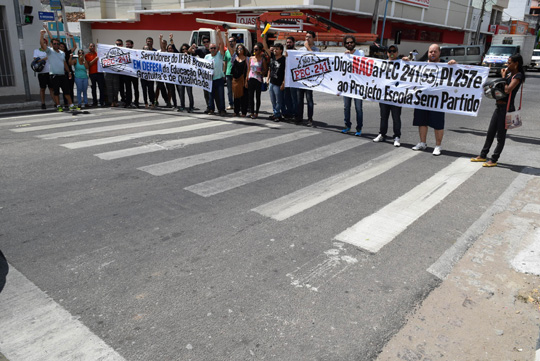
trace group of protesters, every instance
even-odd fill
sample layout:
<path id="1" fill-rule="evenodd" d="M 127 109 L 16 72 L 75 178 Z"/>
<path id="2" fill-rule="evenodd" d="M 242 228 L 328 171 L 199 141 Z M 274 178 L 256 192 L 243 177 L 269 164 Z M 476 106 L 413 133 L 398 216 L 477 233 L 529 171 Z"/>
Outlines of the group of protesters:
<path id="1" fill-rule="evenodd" d="M 225 35 L 226 45 L 219 28 L 216 28 L 216 43 L 212 43 L 207 35 L 202 37 L 202 45 L 183 43 L 178 50 L 171 33 L 168 42 L 159 34 L 159 50 L 155 49 L 153 37 L 147 37 L 143 50 L 189 54 L 213 62 L 212 91 L 204 90 L 205 114 L 227 116 L 227 110 L 232 110 L 235 116 L 258 119 L 261 103 L 261 92 L 268 90 L 272 106 L 272 113 L 268 119 L 275 121 L 293 121 L 298 125 L 314 126 L 313 121 L 314 107 L 313 90 L 285 86 L 285 75 L 287 51 L 296 50 L 307 52 L 320 52 L 314 42 L 315 33 L 307 30 L 303 47 L 296 49 L 296 38 L 289 36 L 284 46 L 278 42 L 269 47 L 265 38 L 250 50 L 233 36 Z M 73 104 L 73 83 L 77 84 L 77 103 L 79 107 L 89 106 L 87 98 L 88 78 L 91 82 L 93 106 L 119 106 L 139 108 L 139 79 L 126 75 L 98 72 L 96 45 L 91 43 L 86 55 L 82 49 L 78 51 L 77 58 L 72 57 L 77 45 L 73 40 L 73 48 L 69 50 L 65 44 L 49 35 L 53 47 L 48 49 L 45 30 L 41 30 L 40 47 L 34 54 L 35 59 L 41 56 L 51 64 L 39 74 L 42 106 L 45 110 L 45 91 L 48 86 L 58 110 L 62 111 L 59 96 L 59 89 L 63 92 L 65 106 L 77 109 Z M 484 166 L 494 167 L 503 147 L 506 136 L 504 125 L 504 114 L 512 109 L 517 90 L 525 78 L 521 55 L 509 59 L 509 68 L 503 72 L 503 78 L 508 78 L 505 93 L 512 96 L 497 101 L 497 109 L 492 118 L 485 144 L 480 155 L 470 160 L 485 162 Z M 189 112 L 196 111 L 192 86 L 140 79 L 144 106 L 153 109 L 159 105 L 160 94 L 166 107 Z M 411 148 L 416 151 L 426 150 L 428 127 L 434 128 L 435 144 L 433 155 L 440 156 L 445 122 L 445 112 L 414 108 L 413 125 L 418 127 L 420 142 Z M 373 139 L 374 143 L 387 141 L 388 123 L 391 114 L 393 123 L 393 145 L 398 148 L 401 144 L 401 106 L 380 103 L 380 123 L 379 134 Z M 362 133 L 363 123 L 362 99 L 342 96 L 345 128 L 340 131 L 346 134 L 352 131 L 351 110 L 353 100 L 356 112 L 356 124 L 353 134 L 359 137 Z M 345 53 L 363 57 L 365 52 L 357 47 L 355 36 L 345 35 L 343 41 Z M 386 50 L 387 61 L 412 60 L 399 54 L 397 45 L 391 45 Z M 440 62 L 440 45 L 432 44 L 428 51 L 428 62 Z M 485 158 L 496 135 L 498 144 L 491 161 Z M 133 40 L 125 40 L 125 48 L 134 48 Z M 124 42 L 118 38 L 114 44 L 118 47 L 124 47 Z M 307 102 L 307 121 L 304 117 L 304 102 Z M 456 64 L 455 60 L 449 60 L 448 65 Z M 186 92 L 188 96 L 188 105 L 185 100 Z M 512 106 L 504 108 L 510 101 Z M 96 93 L 99 87 L 99 99 Z"/>

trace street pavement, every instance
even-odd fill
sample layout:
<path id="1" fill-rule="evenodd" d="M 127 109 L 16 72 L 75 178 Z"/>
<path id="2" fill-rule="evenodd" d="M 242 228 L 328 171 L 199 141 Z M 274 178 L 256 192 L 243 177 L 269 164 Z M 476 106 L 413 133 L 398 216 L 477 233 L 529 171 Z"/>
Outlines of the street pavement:
<path id="1" fill-rule="evenodd" d="M 455 284 L 469 276 L 501 274 L 488 282 L 504 284 L 503 308 L 535 294 L 524 287 L 538 282 L 537 276 L 517 277 L 506 264 L 539 238 L 518 237 L 507 229 L 534 230 L 538 225 L 538 188 L 540 128 L 534 96 L 540 91 L 540 76 L 529 72 L 524 94 L 524 127 L 510 131 L 498 168 L 486 169 L 467 160 L 479 153 L 494 106 L 493 101 L 484 98 L 478 118 L 447 114 L 442 156 L 433 156 L 434 135 L 430 129 L 427 152 L 414 152 L 410 149 L 419 140 L 410 109 L 403 109 L 402 147 L 370 141 L 379 133 L 378 103 L 364 102 L 364 125 L 362 137 L 340 134 L 344 122 L 341 98 L 315 92 L 315 128 L 266 121 L 264 113 L 256 120 L 174 112 L 170 110 L 89 109 L 88 114 L 5 112 L 0 117 L 0 146 L 2 150 L 0 246 L 10 265 L 6 286 L 0 295 L 0 349 L 9 361 L 26 360 L 373 360 L 379 357 L 408 360 L 448 359 L 513 359 L 479 356 L 466 347 L 451 348 L 454 332 L 470 343 L 503 347 L 522 334 L 493 326 L 494 337 L 474 331 L 479 319 L 469 327 L 454 326 L 459 308 L 483 310 L 477 290 Z M 527 345 L 510 347 L 515 359 L 534 359 L 539 324 L 534 305 L 523 302 L 518 311 L 527 315 Z M 493 251 L 482 256 L 499 261 L 500 271 L 471 269 L 489 246 Z M 485 317 L 512 323 L 516 313 L 494 311 Z M 528 219 L 497 230 L 497 217 Z M 506 247 L 495 247 L 493 239 L 512 245 L 512 257 L 503 257 Z M 263 94 L 263 110 L 271 109 L 267 94 Z M 202 107 L 202 93 L 196 92 L 196 106 Z M 479 277 L 471 284 L 485 292 Z M 525 191 L 529 202 L 516 206 Z M 435 314 L 442 307 L 448 314 Z M 456 329 L 444 328 L 445 321 Z"/>

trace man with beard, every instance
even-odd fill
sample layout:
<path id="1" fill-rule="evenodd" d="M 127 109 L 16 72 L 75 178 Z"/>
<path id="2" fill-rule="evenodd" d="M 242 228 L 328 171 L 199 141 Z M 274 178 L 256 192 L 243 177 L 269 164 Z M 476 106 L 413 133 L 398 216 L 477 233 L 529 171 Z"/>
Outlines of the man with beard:
<path id="1" fill-rule="evenodd" d="M 356 40 L 354 36 L 350 35 L 346 35 L 343 40 L 344 46 L 346 50 L 344 54 L 350 54 L 356 56 L 364 56 L 364 50 L 355 49 L 356 45 Z M 342 130 L 342 133 L 348 133 L 352 127 L 351 118 L 351 105 L 353 98 L 347 96 L 343 96 L 344 106 L 344 115 L 345 129 Z M 356 112 L 356 129 L 355 136 L 360 136 L 362 132 L 363 122 L 363 117 L 362 100 L 354 97 L 354 101 Z"/>
<path id="2" fill-rule="evenodd" d="M 296 113 L 297 101 L 297 89 L 290 87 L 284 87 L 284 92 L 283 117 L 287 119 L 294 119 Z M 286 49 L 284 55 L 287 56 L 287 50 L 295 50 L 295 37 L 289 36 L 286 40 Z"/>

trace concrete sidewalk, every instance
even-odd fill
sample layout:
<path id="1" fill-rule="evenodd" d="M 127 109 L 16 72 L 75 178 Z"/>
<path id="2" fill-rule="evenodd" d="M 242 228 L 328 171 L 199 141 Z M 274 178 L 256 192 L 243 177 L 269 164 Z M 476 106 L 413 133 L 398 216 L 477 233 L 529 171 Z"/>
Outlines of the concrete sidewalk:
<path id="1" fill-rule="evenodd" d="M 446 360 L 466 361 L 471 360 L 501 361 L 506 360 L 540 361 L 539 339 L 540 325 L 540 216 L 540 175 L 521 173 L 493 207 L 470 228 L 478 228 L 480 236 L 476 239 L 462 240 L 473 244 L 451 270 L 440 286 L 431 293 L 413 313 L 404 327 L 387 344 L 377 359 L 383 361 L 405 360 L 409 361 Z"/>
<path id="2" fill-rule="evenodd" d="M 32 94 L 30 100 L 26 100 L 26 98 L 24 95 L 0 96 L 0 112 L 15 110 L 41 110 L 41 103 L 39 94 Z M 46 107 L 50 108 L 54 106 L 50 96 L 47 91 L 46 98 Z"/>

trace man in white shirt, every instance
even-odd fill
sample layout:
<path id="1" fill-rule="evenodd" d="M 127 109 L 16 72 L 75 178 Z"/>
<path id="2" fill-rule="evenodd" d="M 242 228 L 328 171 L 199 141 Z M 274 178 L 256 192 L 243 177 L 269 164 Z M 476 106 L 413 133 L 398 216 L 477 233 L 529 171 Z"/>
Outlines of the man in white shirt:
<path id="1" fill-rule="evenodd" d="M 346 49 L 345 54 L 350 54 L 356 56 L 365 56 L 363 50 L 355 49 L 356 45 L 356 40 L 354 36 L 350 35 L 345 35 L 343 42 L 344 46 Z M 353 98 L 345 96 L 343 96 L 344 106 L 344 115 L 345 129 L 342 130 L 342 133 L 348 133 L 352 127 L 351 118 L 351 105 Z M 363 118 L 362 99 L 354 98 L 354 101 L 356 112 L 356 130 L 355 135 L 360 136 L 362 132 L 363 122 Z"/>
<path id="2" fill-rule="evenodd" d="M 33 56 L 34 60 L 40 57 L 40 62 L 44 62 L 45 64 L 42 70 L 38 74 L 38 78 L 40 89 L 41 109 L 46 109 L 45 100 L 45 92 L 46 88 L 48 88 L 52 99 L 54 100 L 54 96 L 51 83 L 50 81 L 50 77 L 49 73 L 50 69 L 46 52 L 45 53 L 46 48 L 44 49 L 40 47 L 40 48 L 34 50 Z M 46 47 L 48 46 L 48 42 L 47 39 L 44 39 Z"/>
<path id="3" fill-rule="evenodd" d="M 296 124 L 302 124 L 303 120 L 304 96 L 305 94 L 308 110 L 308 120 L 306 124 L 309 128 L 313 126 L 313 114 L 314 110 L 313 91 L 307 89 L 297 88 L 297 105 L 296 120 Z M 312 31 L 307 31 L 305 39 L 304 47 L 300 48 L 299 51 L 320 52 L 319 48 L 314 45 L 315 33 Z"/>

